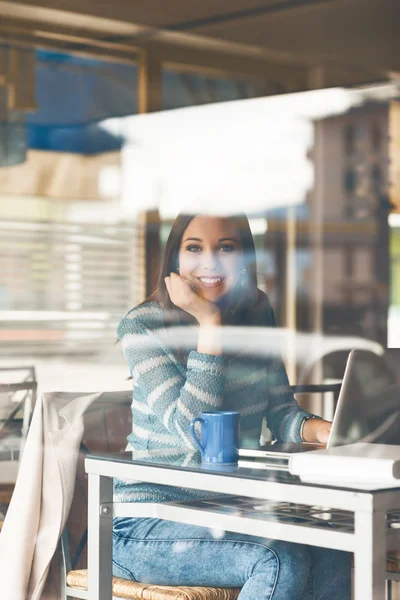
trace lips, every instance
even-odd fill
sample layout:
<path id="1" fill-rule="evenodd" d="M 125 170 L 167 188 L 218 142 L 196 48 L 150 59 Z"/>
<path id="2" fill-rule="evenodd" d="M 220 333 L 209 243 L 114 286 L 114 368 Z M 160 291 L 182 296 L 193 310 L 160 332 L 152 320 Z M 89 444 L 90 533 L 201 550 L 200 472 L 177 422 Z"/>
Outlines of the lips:
<path id="1" fill-rule="evenodd" d="M 201 285 L 205 287 L 212 288 L 220 286 L 223 282 L 225 278 L 218 276 L 206 276 L 202 277 L 197 278 Z"/>

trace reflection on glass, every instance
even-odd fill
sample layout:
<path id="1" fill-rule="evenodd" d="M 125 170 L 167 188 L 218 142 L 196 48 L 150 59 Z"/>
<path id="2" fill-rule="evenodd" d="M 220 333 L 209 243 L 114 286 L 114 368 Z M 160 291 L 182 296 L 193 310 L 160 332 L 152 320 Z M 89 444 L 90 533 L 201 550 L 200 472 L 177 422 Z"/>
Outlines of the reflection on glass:
<path id="1" fill-rule="evenodd" d="M 227 369 L 234 385 L 249 375 L 249 361 L 283 356 L 291 384 L 341 380 L 348 351 L 356 346 L 377 356 L 388 343 L 395 347 L 400 335 L 400 301 L 398 295 L 399 222 L 388 216 L 397 203 L 387 166 L 397 157 L 397 88 L 393 85 L 321 90 L 263 98 L 249 98 L 251 87 L 164 72 L 166 107 L 176 109 L 148 115 L 135 115 L 136 66 L 113 63 L 114 93 L 110 98 L 110 64 L 105 61 L 37 50 L 35 56 L 37 109 L 25 112 L 28 146 L 27 159 L 16 167 L 0 169 L 0 193 L 7 202 L 1 202 L 0 219 L 3 275 L 0 287 L 0 307 L 5 325 L 0 335 L 4 357 L 18 363 L 22 354 L 34 362 L 44 360 L 43 387 L 55 379 L 60 389 L 81 381 L 88 389 L 132 386 L 115 334 L 120 317 L 152 291 L 173 219 L 183 207 L 204 215 L 217 211 L 227 216 L 245 211 L 250 223 L 257 258 L 256 287 L 268 296 L 279 326 L 266 332 L 264 326 L 224 324 L 223 347 L 233 356 Z M 299 397 L 302 407 L 332 417 L 336 398 Z M 174 337 L 184 356 L 195 344 L 196 331 L 176 325 Z M 66 84 L 79 90 L 79 96 L 63 93 Z M 190 107 L 195 97 L 208 104 Z M 59 129 L 61 112 L 68 127 Z M 270 431 L 264 427 L 263 439 L 271 439 Z M 252 260 L 243 252 L 244 265 Z"/>

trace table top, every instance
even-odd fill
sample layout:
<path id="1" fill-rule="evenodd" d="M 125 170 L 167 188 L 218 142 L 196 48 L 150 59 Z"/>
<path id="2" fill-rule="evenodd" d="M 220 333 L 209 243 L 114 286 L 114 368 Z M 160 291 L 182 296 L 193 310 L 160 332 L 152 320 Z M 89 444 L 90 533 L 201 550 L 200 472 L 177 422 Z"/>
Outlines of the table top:
<path id="1" fill-rule="evenodd" d="M 381 482 L 368 484 L 350 483 L 341 484 L 335 483 L 316 483 L 304 482 L 297 476 L 290 474 L 284 462 L 275 459 L 267 464 L 265 460 L 253 459 L 239 460 L 239 465 L 206 465 L 201 462 L 200 453 L 196 452 L 185 454 L 170 455 L 166 457 L 158 456 L 145 456 L 143 452 L 132 457 L 132 451 L 119 454 L 108 453 L 87 455 L 86 468 L 87 472 L 96 472 L 100 474 L 106 474 L 99 464 L 94 468 L 90 464 L 91 460 L 97 463 L 111 463 L 123 469 L 116 469 L 116 477 L 123 478 L 122 471 L 128 479 L 127 471 L 130 465 L 140 466 L 179 472 L 176 485 L 184 488 L 185 474 L 193 473 L 204 476 L 209 475 L 219 478 L 245 480 L 296 486 L 348 491 L 363 493 L 379 492 L 400 490 L 400 480 L 392 485 L 386 485 Z"/>

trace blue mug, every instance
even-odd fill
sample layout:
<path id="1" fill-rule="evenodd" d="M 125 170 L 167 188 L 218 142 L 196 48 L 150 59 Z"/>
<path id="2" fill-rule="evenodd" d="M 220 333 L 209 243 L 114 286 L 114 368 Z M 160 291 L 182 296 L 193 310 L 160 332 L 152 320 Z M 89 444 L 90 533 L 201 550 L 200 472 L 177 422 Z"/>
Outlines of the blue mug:
<path id="1" fill-rule="evenodd" d="M 238 462 L 239 434 L 239 412 L 230 412 L 220 411 L 218 412 L 203 412 L 199 417 L 192 420 L 190 426 L 191 433 L 196 444 L 200 450 L 203 464 L 235 464 Z M 196 437 L 195 426 L 196 422 L 201 423 L 201 441 Z"/>

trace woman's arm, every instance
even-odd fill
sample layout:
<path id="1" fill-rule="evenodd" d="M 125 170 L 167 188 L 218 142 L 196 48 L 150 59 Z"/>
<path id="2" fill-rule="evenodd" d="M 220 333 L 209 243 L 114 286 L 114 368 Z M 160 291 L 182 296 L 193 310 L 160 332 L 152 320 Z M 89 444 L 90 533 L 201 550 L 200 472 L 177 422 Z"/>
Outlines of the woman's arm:
<path id="1" fill-rule="evenodd" d="M 285 367 L 279 351 L 269 362 L 267 369 L 268 373 L 266 383 L 269 400 L 266 418 L 268 426 L 279 441 L 301 442 L 301 441 L 326 443 L 329 436 L 330 422 L 317 418 L 308 419 L 303 425 L 303 419 L 314 415 L 300 408 L 291 390 Z M 259 302 L 254 318 L 258 324 L 271 328 L 277 326 L 274 313 L 267 296 L 261 292 Z"/>
<path id="2" fill-rule="evenodd" d="M 180 371 L 172 351 L 162 342 L 165 329 L 159 335 L 152 327 L 146 326 L 145 319 L 136 316 L 133 310 L 131 316 L 127 315 L 120 323 L 118 331 L 123 351 L 129 365 L 134 385 L 139 387 L 155 417 L 169 432 L 190 448 L 195 448 L 189 432 L 190 422 L 202 412 L 220 410 L 222 406 L 225 380 L 223 366 L 223 357 L 204 352 L 208 340 L 202 347 L 199 340 L 199 346 L 203 352 L 194 351 L 190 352 L 186 369 L 186 375 Z M 136 311 L 139 316 L 141 308 Z"/>
<path id="3" fill-rule="evenodd" d="M 304 424 L 302 437 L 304 441 L 309 442 L 317 442 L 325 444 L 328 442 L 329 437 L 332 424 L 330 421 L 327 421 L 320 418 L 315 419 L 311 419 L 307 420 Z"/>
<path id="4" fill-rule="evenodd" d="M 267 424 L 276 437 L 281 442 L 298 442 L 305 441 L 300 436 L 300 427 L 304 418 L 311 415 L 306 411 L 302 410 L 299 406 L 290 389 L 290 385 L 282 359 L 278 356 L 271 359 L 268 371 L 266 392 L 269 398 L 267 413 Z"/>
<path id="5" fill-rule="evenodd" d="M 183 277 L 173 272 L 169 276 L 165 278 L 165 283 L 171 300 L 175 305 L 194 317 L 199 322 L 199 334 L 197 352 L 218 356 L 222 354 L 220 337 L 221 315 L 220 311 L 215 304 L 203 298 L 193 290 L 188 281 Z"/>
<path id="6" fill-rule="evenodd" d="M 197 352 L 218 356 L 222 354 L 220 335 L 221 317 L 217 316 L 202 323 L 199 328 L 199 335 L 198 339 Z"/>

